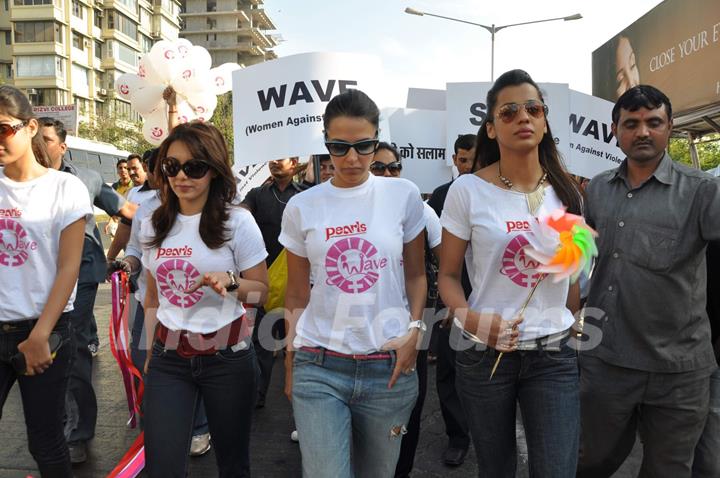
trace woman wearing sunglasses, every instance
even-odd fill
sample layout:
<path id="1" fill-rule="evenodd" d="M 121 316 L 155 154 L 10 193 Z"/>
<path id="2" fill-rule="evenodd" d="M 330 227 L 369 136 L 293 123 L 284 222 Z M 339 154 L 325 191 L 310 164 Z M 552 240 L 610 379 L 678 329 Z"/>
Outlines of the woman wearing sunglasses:
<path id="1" fill-rule="evenodd" d="M 537 264 L 525 254 L 529 224 L 538 217 L 563 207 L 576 214 L 580 214 L 581 194 L 577 185 L 564 169 L 546 118 L 549 110 L 537 85 L 523 70 L 512 70 L 497 79 L 487 96 L 488 114 L 478 131 L 474 173 L 459 177 L 450 188 L 442 215 L 443 232 L 439 284 L 442 299 L 473 339 L 485 342 L 456 354 L 457 387 L 468 419 L 481 477 L 514 478 L 516 471 L 516 405 L 520 406 L 528 447 L 530 474 L 534 476 L 560 478 L 575 476 L 578 451 L 579 419 L 578 371 L 575 352 L 567 344 L 579 304 L 579 288 L 568 281 L 545 280 L 539 283 L 522 318 L 517 315 L 541 275 L 536 271 Z M 472 293 L 467 301 L 461 285 L 462 264 L 467 248 L 472 253 L 470 271 Z M 499 353 L 504 354 L 493 377 L 491 373 Z"/>
<path id="2" fill-rule="evenodd" d="M 141 227 L 142 263 L 147 272 L 145 311 L 149 355 L 146 364 L 145 413 L 145 446 L 148 477 L 185 477 L 194 413 L 198 399 L 203 398 L 220 477 L 250 477 L 249 452 L 250 424 L 256 393 L 256 373 L 255 355 L 245 319 L 243 303 L 263 303 L 267 290 L 266 252 L 261 234 L 249 212 L 232 204 L 236 189 L 224 140 L 215 127 L 197 121 L 176 126 L 157 152 L 161 162 L 161 204 Z"/>
<path id="3" fill-rule="evenodd" d="M 371 99 L 358 90 L 350 90 L 332 99 L 327 105 L 324 117 L 325 141 L 335 168 L 334 178 L 293 197 L 284 211 L 280 241 L 288 250 L 288 284 L 285 301 L 289 343 L 286 364 L 286 393 L 292 400 L 302 456 L 303 476 L 312 478 L 389 477 L 394 475 L 402 438 L 418 392 L 415 364 L 418 341 L 425 325 L 421 322 L 426 290 L 423 256 L 423 206 L 417 187 L 405 180 L 376 177 L 369 173 L 378 142 L 379 109 Z M 310 289 L 310 272 L 316 281 Z"/>
<path id="4" fill-rule="evenodd" d="M 15 380 L 19 383 L 27 429 L 29 450 L 37 463 L 42 477 L 72 477 L 70 457 L 63 430 L 64 408 L 72 348 L 64 345 L 70 340 L 69 312 L 73 310 L 75 291 L 80 265 L 85 223 L 93 218 L 87 191 L 81 181 L 74 176 L 48 168 L 49 164 L 37 121 L 27 98 L 16 87 L 0 85 L 0 229 L 0 411 Z"/>
<path id="5" fill-rule="evenodd" d="M 372 162 L 370 166 L 370 170 L 375 176 L 396 177 L 400 177 L 402 166 L 401 160 L 397 149 L 387 142 L 379 142 Z"/>

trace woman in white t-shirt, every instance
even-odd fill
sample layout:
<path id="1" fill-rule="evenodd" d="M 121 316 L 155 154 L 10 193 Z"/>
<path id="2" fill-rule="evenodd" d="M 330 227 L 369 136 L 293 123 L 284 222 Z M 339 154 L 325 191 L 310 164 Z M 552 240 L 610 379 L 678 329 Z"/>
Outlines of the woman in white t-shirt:
<path id="1" fill-rule="evenodd" d="M 441 220 L 444 229 L 439 280 L 440 296 L 466 330 L 484 343 L 456 353 L 456 382 L 467 418 L 477 456 L 480 476 L 514 477 L 516 472 L 515 406 L 520 405 L 527 442 L 531 474 L 540 477 L 562 478 L 575 476 L 579 435 L 579 378 L 575 351 L 567 345 L 579 303 L 579 288 L 567 280 L 556 282 L 549 278 L 540 282 L 522 317 L 518 315 L 531 290 L 541 277 L 537 270 L 538 264 L 525 254 L 530 222 L 563 206 L 575 214 L 580 214 L 581 196 L 578 186 L 564 169 L 546 118 L 548 111 L 539 88 L 525 71 L 513 69 L 497 79 L 487 97 L 488 113 L 478 132 L 475 173 L 458 177 L 449 189 Z M 467 259 L 472 292 L 467 301 L 461 285 L 462 261 Z M 505 353 L 492 379 L 491 372 L 499 353 Z M 470 260 L 465 258 L 466 249 L 472 253 Z"/>
<path id="2" fill-rule="evenodd" d="M 219 477 L 250 477 L 249 448 L 250 428 L 256 393 L 257 368 L 243 303 L 262 303 L 267 292 L 266 252 L 260 231 L 249 212 L 232 204 L 236 189 L 225 143 L 219 131 L 213 126 L 198 122 L 190 122 L 176 127 L 162 144 L 158 154 L 162 173 L 160 178 L 161 204 L 141 225 L 142 263 L 147 275 L 144 309 L 149 352 L 146 364 L 146 384 L 144 401 L 146 469 L 149 477 L 186 477 L 194 413 L 198 400 L 203 399 L 216 456 Z"/>
<path id="3" fill-rule="evenodd" d="M 75 291 L 81 260 L 85 223 L 93 218 L 87 191 L 82 182 L 73 175 L 50 169 L 37 121 L 27 98 L 16 87 L 0 85 L 0 219 L 0 411 L 15 380 L 19 383 L 28 436 L 28 445 L 42 476 L 72 477 L 70 457 L 63 431 L 64 406 L 71 359 L 69 312 L 73 310 Z M 11 439 L 5 433 L 3 439 L 6 443 Z"/>
<path id="4" fill-rule="evenodd" d="M 325 141 L 335 168 L 334 178 L 293 197 L 284 211 L 280 239 L 288 253 L 288 284 L 285 299 L 289 352 L 286 359 L 286 393 L 292 400 L 302 456 L 303 476 L 315 478 L 345 478 L 353 476 L 394 477 L 402 437 L 418 392 L 415 364 L 426 290 L 423 250 L 423 205 L 417 187 L 405 180 L 372 176 L 368 171 L 378 142 L 379 109 L 371 99 L 358 90 L 350 90 L 329 101 L 324 115 Z M 311 272 L 315 280 L 311 291 L 309 276 Z"/>

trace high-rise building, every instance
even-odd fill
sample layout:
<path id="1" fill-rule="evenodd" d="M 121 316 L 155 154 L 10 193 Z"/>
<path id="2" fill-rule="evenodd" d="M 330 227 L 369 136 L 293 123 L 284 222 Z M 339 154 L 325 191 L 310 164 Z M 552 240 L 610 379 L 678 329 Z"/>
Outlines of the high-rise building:
<path id="1" fill-rule="evenodd" d="M 180 15 L 184 24 L 179 36 L 187 39 L 194 44 L 204 46 L 211 55 L 214 67 L 229 62 L 247 66 L 278 57 L 272 50 L 278 43 L 278 37 L 267 32 L 276 28 L 263 8 L 263 0 L 182 0 L 182 11 Z"/>
<path id="2" fill-rule="evenodd" d="M 114 89 L 115 79 L 124 73 L 136 73 L 141 56 L 151 48 L 154 41 L 162 39 L 175 40 L 178 36 L 180 21 L 180 4 L 177 0 L 9 0 L 0 0 L 0 45 L 0 77 L 26 92 L 34 105 L 42 106 L 75 104 L 80 121 L 87 121 L 91 115 L 103 115 L 112 111 L 129 118 L 136 117 L 128 102 L 116 97 Z"/>

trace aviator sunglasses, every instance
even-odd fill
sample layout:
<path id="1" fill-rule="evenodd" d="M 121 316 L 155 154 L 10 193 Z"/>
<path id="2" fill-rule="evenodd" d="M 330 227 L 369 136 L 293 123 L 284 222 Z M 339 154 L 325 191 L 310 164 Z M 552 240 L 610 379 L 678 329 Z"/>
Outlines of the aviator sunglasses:
<path id="1" fill-rule="evenodd" d="M 183 164 L 180 163 L 179 160 L 173 157 L 165 157 L 161 163 L 161 168 L 166 177 L 176 177 L 179 173 L 182 170 L 186 177 L 193 179 L 201 179 L 207 174 L 211 166 L 206 161 L 199 159 L 191 159 Z"/>
<path id="2" fill-rule="evenodd" d="M 513 103 L 509 103 L 500 107 L 495 115 L 496 117 L 501 119 L 505 123 L 509 123 L 515 120 L 521 109 L 524 109 L 529 116 L 538 119 L 544 116 L 547 116 L 549 110 L 547 106 L 541 102 L 535 100 L 531 100 L 523 104 Z"/>
<path id="3" fill-rule="evenodd" d="M 344 156 L 348 154 L 350 148 L 354 148 L 358 155 L 368 155 L 373 153 L 376 151 L 379 140 L 376 138 L 372 139 L 363 140 L 353 143 L 338 140 L 332 141 L 326 141 L 325 145 L 331 156 Z"/>
<path id="4" fill-rule="evenodd" d="M 374 161 L 370 166 L 370 170 L 375 173 L 375 172 L 379 173 L 384 174 L 386 169 L 392 174 L 396 174 L 402 172 L 402 165 L 399 161 L 395 161 L 388 164 L 383 163 L 379 161 Z"/>
<path id="5" fill-rule="evenodd" d="M 13 136 L 21 129 L 28 124 L 27 120 L 22 122 L 15 125 L 4 124 L 0 124 L 0 139 L 7 139 Z"/>

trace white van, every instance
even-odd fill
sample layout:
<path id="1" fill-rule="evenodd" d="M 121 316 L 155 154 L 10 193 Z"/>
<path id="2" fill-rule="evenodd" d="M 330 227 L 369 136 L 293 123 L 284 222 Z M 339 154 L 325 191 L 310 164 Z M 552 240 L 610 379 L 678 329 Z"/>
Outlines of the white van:
<path id="1" fill-rule="evenodd" d="M 104 182 L 111 184 L 118 180 L 116 169 L 118 159 L 126 159 L 131 153 L 117 148 L 111 144 L 80 138 L 75 136 L 67 135 L 66 142 L 68 148 L 65 154 L 65 160 L 70 162 L 79 167 L 95 170 L 101 174 Z"/>

